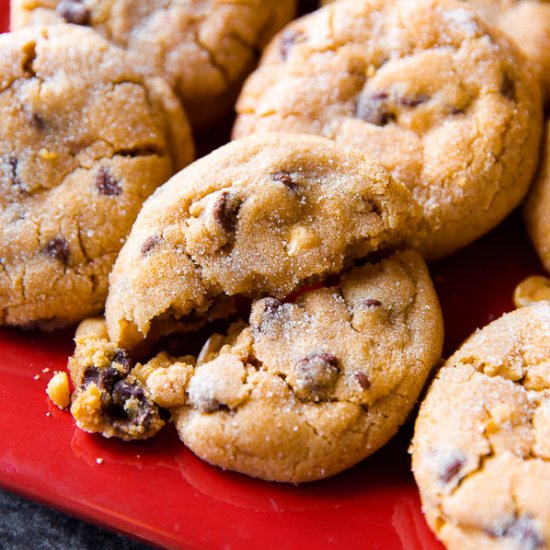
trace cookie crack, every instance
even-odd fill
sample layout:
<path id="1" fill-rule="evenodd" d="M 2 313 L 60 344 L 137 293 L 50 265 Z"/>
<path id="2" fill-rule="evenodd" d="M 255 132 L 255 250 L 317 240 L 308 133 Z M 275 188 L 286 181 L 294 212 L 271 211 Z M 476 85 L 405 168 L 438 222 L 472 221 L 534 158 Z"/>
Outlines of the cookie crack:
<path id="1" fill-rule="evenodd" d="M 211 51 L 206 44 L 203 43 L 199 35 L 199 29 L 195 27 L 193 30 L 194 38 L 195 42 L 200 49 L 207 55 L 208 59 L 210 65 L 217 70 L 227 86 L 231 83 L 231 79 L 229 75 L 228 69 L 221 63 L 216 59 L 214 52 Z"/>

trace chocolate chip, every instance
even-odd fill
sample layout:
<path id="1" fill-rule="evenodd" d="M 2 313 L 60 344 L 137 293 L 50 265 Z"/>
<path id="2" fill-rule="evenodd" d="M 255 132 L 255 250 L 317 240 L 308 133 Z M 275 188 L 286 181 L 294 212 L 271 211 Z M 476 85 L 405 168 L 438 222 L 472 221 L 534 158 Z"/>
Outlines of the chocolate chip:
<path id="1" fill-rule="evenodd" d="M 272 175 L 273 180 L 281 183 L 291 190 L 295 190 L 297 187 L 296 181 L 295 183 L 292 178 L 288 172 L 280 171 Z"/>
<path id="2" fill-rule="evenodd" d="M 38 114 L 37 113 L 33 113 L 31 119 L 31 121 L 33 125 L 36 129 L 41 131 L 45 129 L 46 124 L 44 119 Z"/>
<path id="3" fill-rule="evenodd" d="M 465 457 L 461 454 L 456 453 L 448 456 L 439 475 L 440 480 L 444 482 L 444 483 L 448 483 L 456 477 L 459 473 L 461 469 L 465 462 Z"/>
<path id="4" fill-rule="evenodd" d="M 356 111 L 356 116 L 366 122 L 379 126 L 384 126 L 396 119 L 395 114 L 389 110 L 388 101 L 389 95 L 385 92 L 377 92 L 373 94 L 361 94 L 358 101 Z"/>
<path id="5" fill-rule="evenodd" d="M 297 395 L 304 399 L 312 399 L 316 401 L 328 397 L 334 388 L 340 371 L 338 367 L 338 362 L 336 357 L 330 353 L 322 352 L 317 352 L 311 354 L 299 361 L 294 366 L 294 372 L 295 380 L 294 389 Z"/>
<path id="6" fill-rule="evenodd" d="M 465 113 L 464 109 L 459 108 L 455 106 L 451 106 L 450 109 L 450 111 L 451 115 L 455 116 L 464 114 Z"/>
<path id="7" fill-rule="evenodd" d="M 238 222 L 238 215 L 243 202 L 232 193 L 228 191 L 222 191 L 213 206 L 213 215 L 216 222 L 228 233 L 234 233 Z"/>
<path id="8" fill-rule="evenodd" d="M 85 388 L 92 383 L 99 387 L 101 382 L 100 370 L 96 367 L 89 367 L 84 370 L 82 381 L 82 387 Z"/>
<path id="9" fill-rule="evenodd" d="M 158 415 L 158 408 L 146 395 L 143 387 L 139 381 L 129 382 L 125 379 L 117 383 L 112 392 L 112 402 L 107 412 L 111 419 L 115 428 L 124 432 L 128 426 L 134 426 L 139 427 L 145 432 L 151 424 L 154 417 Z M 125 407 L 130 400 L 137 402 L 131 407 Z"/>
<path id="10" fill-rule="evenodd" d="M 86 368 L 83 374 L 81 385 L 84 388 L 93 383 L 101 390 L 104 390 L 108 392 L 112 391 L 115 384 L 122 379 L 123 373 L 112 367 L 100 368 L 93 366 Z"/>
<path id="11" fill-rule="evenodd" d="M 161 236 L 155 235 L 157 236 L 152 236 L 146 239 L 142 245 L 141 249 L 140 251 L 142 256 L 146 256 L 150 254 L 150 253 L 162 240 Z"/>
<path id="12" fill-rule="evenodd" d="M 136 383 L 130 383 L 125 380 L 119 380 L 115 385 L 112 392 L 114 400 L 118 402 L 124 403 L 129 400 L 134 399 L 140 400 L 144 399 L 145 395 L 143 388 Z"/>
<path id="13" fill-rule="evenodd" d="M 280 41 L 280 55 L 282 60 L 286 61 L 291 50 L 296 43 L 304 42 L 306 40 L 306 36 L 302 32 L 292 29 L 288 29 L 282 33 Z"/>
<path id="14" fill-rule="evenodd" d="M 516 101 L 516 94 L 515 83 L 511 77 L 506 73 L 503 78 L 503 80 L 501 88 L 501 92 L 504 97 L 511 101 Z"/>
<path id="15" fill-rule="evenodd" d="M 50 257 L 66 265 L 68 262 L 70 250 L 69 249 L 69 245 L 67 241 L 61 237 L 56 237 L 48 243 L 44 249 L 44 253 Z"/>
<path id="16" fill-rule="evenodd" d="M 19 190 L 24 190 L 22 182 L 18 175 L 18 167 L 19 163 L 17 159 L 18 158 L 10 157 L 8 161 L 11 169 L 10 180 L 10 184 L 15 187 L 19 187 Z"/>
<path id="17" fill-rule="evenodd" d="M 124 374 L 117 369 L 111 366 L 101 369 L 100 374 L 100 387 L 108 392 L 112 391 L 114 386 L 117 382 L 121 380 Z"/>
<path id="18" fill-rule="evenodd" d="M 418 106 L 429 101 L 430 97 L 423 94 L 418 95 L 412 98 L 408 97 L 399 98 L 399 102 L 404 106 L 413 108 Z"/>
<path id="19" fill-rule="evenodd" d="M 262 300 L 264 307 L 264 315 L 273 317 L 278 311 L 283 304 L 284 303 L 279 300 L 275 298 L 269 297 Z"/>
<path id="20" fill-rule="evenodd" d="M 117 349 L 113 357 L 112 362 L 122 366 L 126 374 L 131 370 L 132 366 L 132 362 L 126 349 Z"/>
<path id="21" fill-rule="evenodd" d="M 110 196 L 116 196 L 121 194 L 122 190 L 117 180 L 112 176 L 107 168 L 101 167 L 99 170 L 95 180 L 95 184 L 98 191 L 101 195 Z"/>
<path id="22" fill-rule="evenodd" d="M 253 329 L 256 333 L 268 334 L 270 328 L 278 319 L 281 320 L 280 314 L 281 314 L 284 303 L 274 298 L 269 297 L 258 301 L 252 310 L 250 317 L 250 322 Z"/>
<path id="23" fill-rule="evenodd" d="M 369 389 L 371 384 L 369 379 L 367 373 L 366 373 L 362 371 L 359 371 L 355 373 L 355 377 L 362 389 L 367 390 Z"/>
<path id="24" fill-rule="evenodd" d="M 91 24 L 91 14 L 89 9 L 84 6 L 82 0 L 62 0 L 57 6 L 56 11 L 67 23 L 86 26 Z"/>
<path id="25" fill-rule="evenodd" d="M 524 516 L 519 518 L 507 528 L 504 534 L 505 537 L 515 539 L 519 544 L 523 550 L 533 550 L 546 547 L 545 541 L 538 531 L 532 519 L 526 516 Z"/>
<path id="26" fill-rule="evenodd" d="M 377 308 L 382 306 L 382 304 L 379 300 L 370 298 L 368 298 L 361 301 L 361 305 L 367 308 Z"/>

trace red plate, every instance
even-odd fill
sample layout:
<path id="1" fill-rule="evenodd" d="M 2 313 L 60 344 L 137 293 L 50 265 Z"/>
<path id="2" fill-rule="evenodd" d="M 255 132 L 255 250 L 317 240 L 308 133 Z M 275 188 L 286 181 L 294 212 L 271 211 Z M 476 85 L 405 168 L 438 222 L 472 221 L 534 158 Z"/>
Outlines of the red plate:
<path id="1" fill-rule="evenodd" d="M 338 548 L 371 548 L 421 550 L 442 548 L 424 522 L 407 452 L 411 429 L 407 428 L 384 449 L 351 470 L 325 481 L 299 487 L 258 481 L 209 466 L 182 447 L 173 429 L 166 429 L 160 437 L 145 443 L 121 443 L 86 434 L 76 429 L 71 417 L 48 402 L 44 390 L 52 371 L 63 369 L 72 350 L 72 333 L 45 334 L 0 329 L 0 486 L 85 519 L 142 540 L 171 548 L 246 549 Z M 446 351 L 450 352 L 471 332 L 512 308 L 511 296 L 515 285 L 526 275 L 543 272 L 524 234 L 519 215 L 515 215 L 495 232 L 458 255 L 431 267 L 444 309 L 447 331 Z M 8 5 L 5 0 L 0 10 L 0 28 L 7 28 Z"/>

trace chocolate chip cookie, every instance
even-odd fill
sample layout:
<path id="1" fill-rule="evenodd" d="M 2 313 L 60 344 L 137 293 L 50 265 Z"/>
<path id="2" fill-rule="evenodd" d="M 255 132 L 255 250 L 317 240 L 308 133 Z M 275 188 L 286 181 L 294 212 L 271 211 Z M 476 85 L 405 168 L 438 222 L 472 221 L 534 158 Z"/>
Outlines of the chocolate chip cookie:
<path id="1" fill-rule="evenodd" d="M 280 28 L 295 16 L 296 0 L 250 0 L 235 2 L 213 0 L 11 0 L 11 21 L 13 30 L 31 24 L 48 24 L 64 22 L 91 27 L 116 45 L 127 50 L 136 68 L 162 77 L 174 88 L 184 104 L 195 127 L 204 127 L 215 122 L 231 110 L 243 80 L 254 67 L 261 49 Z"/>
<path id="2" fill-rule="evenodd" d="M 416 425 L 412 449 L 414 474 L 419 487 L 428 523 L 448 549 L 540 549 L 550 546 L 550 505 L 548 501 L 550 490 L 550 302 L 540 302 L 506 315 L 475 334 L 449 359 L 439 373 L 422 405 Z"/>
<path id="3" fill-rule="evenodd" d="M 542 164 L 536 181 L 531 191 L 525 206 L 525 217 L 529 234 L 538 253 L 546 269 L 550 272 L 550 122 L 547 127 L 545 148 L 543 154 Z"/>
<path id="4" fill-rule="evenodd" d="M 417 252 L 398 253 L 386 260 L 351 269 L 336 284 L 302 293 L 296 299 L 284 302 L 270 297 L 253 302 L 249 323 L 236 323 L 225 336 L 216 333 L 210 337 L 197 359 L 186 357 L 174 358 L 163 351 L 146 364 L 139 364 L 124 378 L 124 354 L 105 339 L 105 328 L 77 339 L 77 351 L 72 363 L 73 381 L 80 388 L 71 410 L 84 429 L 120 436 L 120 427 L 112 428 L 113 422 L 103 409 L 93 409 L 88 402 L 99 403 L 98 387 L 105 387 L 109 372 L 123 377 L 116 384 L 138 385 L 143 405 L 135 407 L 133 419 L 145 417 L 156 405 L 169 409 L 183 442 L 200 457 L 213 464 L 264 479 L 292 482 L 301 482 L 324 478 L 351 466 L 375 451 L 389 440 L 408 416 L 431 369 L 440 356 L 443 336 L 441 312 L 426 266 Z M 122 437 L 131 435 L 127 429 Z"/>
<path id="5" fill-rule="evenodd" d="M 43 28 L 35 27 L 0 36 L 0 186 L 0 324 L 52 328 L 70 324 L 103 309 L 107 291 L 108 274 L 144 199 L 175 172 L 193 159 L 193 145 L 188 124 L 176 98 L 165 83 L 158 78 L 146 80 L 131 67 L 124 52 L 112 46 L 91 30 L 67 25 Z"/>
<path id="6" fill-rule="evenodd" d="M 409 191 L 378 164 L 367 161 L 361 152 L 345 148 L 329 140 L 315 136 L 272 134 L 232 142 L 189 166 L 164 185 L 145 203 L 117 260 L 111 275 L 106 317 L 111 340 L 118 345 L 131 348 L 144 340 L 183 327 L 213 313 L 228 297 L 241 295 L 253 298 L 268 296 L 282 299 L 306 285 L 340 272 L 354 260 L 375 251 L 397 245 L 414 226 L 418 208 Z"/>
<path id="7" fill-rule="evenodd" d="M 424 209 L 423 223 L 408 243 L 419 247 L 427 258 L 439 258 L 469 243 L 499 223 L 521 201 L 536 170 L 541 132 L 541 103 L 538 82 L 518 47 L 462 4 L 431 0 L 341 0 L 289 25 L 270 43 L 259 68 L 248 80 L 239 99 L 234 137 L 273 131 L 302 132 L 321 135 L 358 147 L 390 168 L 395 178 L 404 182 Z"/>

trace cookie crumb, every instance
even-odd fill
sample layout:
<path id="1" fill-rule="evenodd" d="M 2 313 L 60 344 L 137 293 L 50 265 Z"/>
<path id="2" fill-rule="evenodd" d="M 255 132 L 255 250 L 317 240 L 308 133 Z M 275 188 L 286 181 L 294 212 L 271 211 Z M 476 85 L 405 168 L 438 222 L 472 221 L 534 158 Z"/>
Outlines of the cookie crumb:
<path id="1" fill-rule="evenodd" d="M 514 292 L 514 303 L 517 308 L 525 307 L 539 301 L 550 300 L 550 279 L 542 276 L 530 276 L 517 285 Z"/>
<path id="2" fill-rule="evenodd" d="M 42 369 L 42 373 L 44 373 L 45 374 L 50 372 L 50 369 L 46 367 L 47 368 Z"/>
<path id="3" fill-rule="evenodd" d="M 70 394 L 67 374 L 64 372 L 57 372 L 50 380 L 47 386 L 46 393 L 53 403 L 59 408 L 63 410 L 70 404 Z"/>
<path id="4" fill-rule="evenodd" d="M 101 464 L 103 463 L 103 459 L 102 457 L 98 457 L 97 459 L 96 457 L 96 463 L 100 465 Z"/>
<path id="5" fill-rule="evenodd" d="M 41 378 L 42 377 L 38 374 L 34 375 L 33 379 L 36 380 L 40 380 Z"/>

